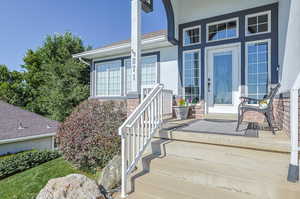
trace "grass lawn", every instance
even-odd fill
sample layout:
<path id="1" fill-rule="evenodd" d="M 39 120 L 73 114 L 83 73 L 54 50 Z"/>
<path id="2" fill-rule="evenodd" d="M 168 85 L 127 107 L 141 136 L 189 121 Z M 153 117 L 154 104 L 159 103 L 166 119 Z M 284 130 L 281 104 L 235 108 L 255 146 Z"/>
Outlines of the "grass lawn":
<path id="1" fill-rule="evenodd" d="M 78 170 L 72 167 L 73 166 L 62 158 L 57 159 L 53 160 L 33 168 L 6 178 L 0 181 L 0 199 L 34 199 L 42 188 L 47 184 L 48 180 L 53 178 L 62 177 L 72 173 L 76 173 L 83 174 L 91 178 L 95 178 L 94 174 L 89 174 Z"/>

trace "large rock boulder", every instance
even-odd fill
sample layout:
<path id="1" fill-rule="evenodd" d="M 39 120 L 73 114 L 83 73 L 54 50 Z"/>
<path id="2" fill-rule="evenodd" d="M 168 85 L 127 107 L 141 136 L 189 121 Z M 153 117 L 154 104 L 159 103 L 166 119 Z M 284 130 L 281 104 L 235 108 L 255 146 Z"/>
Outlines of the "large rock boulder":
<path id="1" fill-rule="evenodd" d="M 77 174 L 71 174 L 65 177 L 53 179 L 49 181 L 45 187 L 41 190 L 36 199 L 100 199 L 104 199 L 96 182 L 95 181 L 90 179 L 83 175 Z"/>
<path id="2" fill-rule="evenodd" d="M 97 181 L 100 186 L 105 189 L 105 191 L 109 192 L 115 188 L 117 188 L 121 183 L 121 168 L 122 164 L 121 157 L 122 156 L 116 155 L 106 166 L 101 172 L 101 176 Z"/>

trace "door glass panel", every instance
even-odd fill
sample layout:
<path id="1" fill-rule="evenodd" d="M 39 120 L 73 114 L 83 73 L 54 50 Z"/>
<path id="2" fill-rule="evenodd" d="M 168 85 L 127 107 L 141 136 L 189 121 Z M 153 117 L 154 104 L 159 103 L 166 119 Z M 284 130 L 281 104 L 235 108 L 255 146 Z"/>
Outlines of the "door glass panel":
<path id="1" fill-rule="evenodd" d="M 232 52 L 230 51 L 231 52 L 227 52 L 217 53 L 213 54 L 213 96 L 214 104 L 232 104 Z"/>

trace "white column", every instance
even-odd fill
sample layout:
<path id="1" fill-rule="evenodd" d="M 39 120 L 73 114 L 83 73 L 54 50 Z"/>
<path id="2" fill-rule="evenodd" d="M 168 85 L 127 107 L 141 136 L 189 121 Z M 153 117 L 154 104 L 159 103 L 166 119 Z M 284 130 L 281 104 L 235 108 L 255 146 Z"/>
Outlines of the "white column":
<path id="1" fill-rule="evenodd" d="M 131 54 L 132 74 L 132 89 L 134 93 L 139 93 L 140 91 L 141 67 L 141 1 L 139 0 L 131 0 L 131 24 Z"/>
<path id="2" fill-rule="evenodd" d="M 291 140 L 291 164 L 295 166 L 299 165 L 298 164 L 298 127 L 299 129 L 298 122 L 298 113 L 299 115 L 298 108 L 298 102 L 299 94 L 298 89 L 293 89 L 291 90 L 290 99 L 290 122 Z"/>
<path id="3" fill-rule="evenodd" d="M 288 26 L 286 44 L 284 60 L 283 69 L 283 76 L 282 87 L 289 89 L 291 89 L 290 102 L 290 116 L 291 150 L 291 157 L 289 169 L 288 180 L 294 182 L 299 181 L 299 174 L 298 145 L 299 145 L 298 138 L 298 130 L 299 126 L 298 121 L 298 99 L 299 95 L 298 91 L 300 87 L 300 67 L 299 58 L 300 46 L 300 42 L 298 42 L 300 33 L 300 0 L 290 0 L 290 9 Z"/>

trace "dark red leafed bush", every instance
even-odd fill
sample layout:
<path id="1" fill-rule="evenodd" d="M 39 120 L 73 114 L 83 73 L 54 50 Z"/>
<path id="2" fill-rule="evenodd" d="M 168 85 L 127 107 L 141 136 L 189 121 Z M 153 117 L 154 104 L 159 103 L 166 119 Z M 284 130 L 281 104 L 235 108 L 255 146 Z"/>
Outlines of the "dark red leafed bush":
<path id="1" fill-rule="evenodd" d="M 87 169 L 92 171 L 99 167 L 103 168 L 109 160 L 111 160 L 113 156 L 120 152 L 120 138 L 118 135 L 118 129 L 126 118 L 126 108 L 124 103 L 114 102 L 101 102 L 97 100 L 86 100 L 77 107 L 74 110 L 68 118 L 63 122 L 58 131 L 57 136 L 58 145 L 66 160 L 71 161 L 76 166 L 82 169 Z"/>

